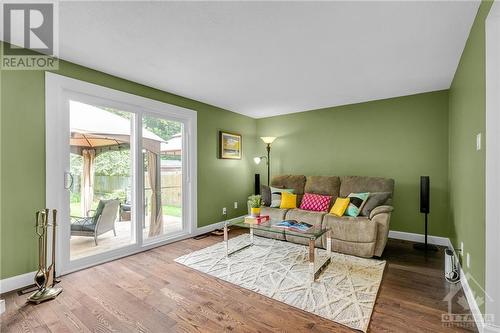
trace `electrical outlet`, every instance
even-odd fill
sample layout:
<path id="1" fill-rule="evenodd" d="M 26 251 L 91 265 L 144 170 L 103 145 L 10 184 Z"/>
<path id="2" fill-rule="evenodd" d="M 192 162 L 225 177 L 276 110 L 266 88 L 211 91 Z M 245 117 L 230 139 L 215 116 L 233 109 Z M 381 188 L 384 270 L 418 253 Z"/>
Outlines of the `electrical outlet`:
<path id="1" fill-rule="evenodd" d="M 479 132 L 476 136 L 476 150 L 479 151 L 481 150 L 481 138 L 482 134 L 480 133 Z"/>
<path id="2" fill-rule="evenodd" d="M 223 207 L 222 212 L 223 215 L 226 215 L 227 213 L 227 208 L 225 207 Z"/>
<path id="3" fill-rule="evenodd" d="M 234 203 L 234 209 L 237 209 L 238 207 L 238 203 L 236 200 Z"/>
<path id="4" fill-rule="evenodd" d="M 466 258 L 466 262 L 467 268 L 470 268 L 470 255 L 471 254 L 467 253 Z"/>

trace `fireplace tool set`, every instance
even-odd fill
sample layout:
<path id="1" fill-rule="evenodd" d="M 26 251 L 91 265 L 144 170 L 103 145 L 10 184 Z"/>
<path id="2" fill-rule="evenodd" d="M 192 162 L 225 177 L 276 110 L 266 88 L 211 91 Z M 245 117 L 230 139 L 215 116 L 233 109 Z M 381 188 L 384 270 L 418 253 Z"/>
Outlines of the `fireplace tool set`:
<path id="1" fill-rule="evenodd" d="M 62 292 L 62 288 L 54 286 L 60 281 L 56 281 L 55 262 L 55 250 L 56 228 L 57 211 L 52 209 L 52 223 L 49 223 L 50 209 L 45 209 L 36 212 L 36 232 L 38 236 L 39 260 L 38 271 L 36 272 L 34 280 L 38 290 L 33 293 L 28 299 L 28 301 L 37 304 L 57 297 Z M 47 250 L 48 234 L 50 228 L 52 231 L 52 242 L 50 266 L 47 267 L 47 261 L 48 255 Z"/>

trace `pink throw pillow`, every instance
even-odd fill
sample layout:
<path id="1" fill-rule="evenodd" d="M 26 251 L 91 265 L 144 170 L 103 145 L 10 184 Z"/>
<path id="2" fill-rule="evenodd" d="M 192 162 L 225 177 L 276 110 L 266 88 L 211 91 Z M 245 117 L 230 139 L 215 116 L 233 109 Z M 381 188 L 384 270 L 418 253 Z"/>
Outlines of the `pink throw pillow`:
<path id="1" fill-rule="evenodd" d="M 315 194 L 310 193 L 306 193 L 303 198 L 301 202 L 300 209 L 304 210 L 315 211 L 328 211 L 332 197 L 330 196 Z"/>

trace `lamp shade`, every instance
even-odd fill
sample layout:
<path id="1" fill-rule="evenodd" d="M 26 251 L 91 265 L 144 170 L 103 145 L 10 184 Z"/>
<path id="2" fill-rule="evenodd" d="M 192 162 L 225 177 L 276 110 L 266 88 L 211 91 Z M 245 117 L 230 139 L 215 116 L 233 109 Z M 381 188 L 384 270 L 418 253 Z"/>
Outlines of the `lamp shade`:
<path id="1" fill-rule="evenodd" d="M 262 141 L 267 144 L 271 144 L 276 138 L 277 137 L 261 137 Z"/>

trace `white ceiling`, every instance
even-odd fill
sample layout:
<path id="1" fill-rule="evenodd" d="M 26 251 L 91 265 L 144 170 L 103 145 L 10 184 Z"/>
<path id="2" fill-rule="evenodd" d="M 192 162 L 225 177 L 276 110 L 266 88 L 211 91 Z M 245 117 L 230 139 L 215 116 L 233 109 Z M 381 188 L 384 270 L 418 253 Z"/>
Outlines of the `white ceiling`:
<path id="1" fill-rule="evenodd" d="M 479 1 L 425 1 L 371 2 L 100 2 L 60 2 L 60 52 L 61 58 L 127 79 L 254 117 L 262 117 L 412 94 L 449 88 L 473 21 L 479 5 Z"/>

